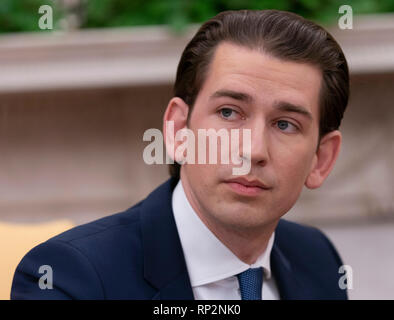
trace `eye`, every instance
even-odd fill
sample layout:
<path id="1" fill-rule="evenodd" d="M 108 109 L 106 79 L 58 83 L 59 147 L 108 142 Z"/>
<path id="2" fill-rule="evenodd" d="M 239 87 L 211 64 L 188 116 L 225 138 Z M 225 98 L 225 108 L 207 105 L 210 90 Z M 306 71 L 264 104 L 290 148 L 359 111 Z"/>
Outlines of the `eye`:
<path id="1" fill-rule="evenodd" d="M 221 117 L 227 120 L 234 120 L 238 117 L 240 116 L 238 112 L 230 108 L 223 108 L 218 111 L 219 112 Z"/>
<path id="2" fill-rule="evenodd" d="M 298 131 L 298 128 L 293 124 L 285 120 L 280 120 L 276 122 L 277 126 L 281 131 L 290 133 L 294 133 Z"/>

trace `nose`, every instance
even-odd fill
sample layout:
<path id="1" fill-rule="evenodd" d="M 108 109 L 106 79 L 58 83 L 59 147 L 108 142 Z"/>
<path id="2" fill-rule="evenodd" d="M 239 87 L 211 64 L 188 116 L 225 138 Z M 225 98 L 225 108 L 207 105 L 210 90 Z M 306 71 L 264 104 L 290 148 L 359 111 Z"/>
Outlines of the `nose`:
<path id="1" fill-rule="evenodd" d="M 266 165 L 269 156 L 268 153 L 268 139 L 266 129 L 266 124 L 260 119 L 256 119 L 250 126 L 251 133 L 251 137 L 250 141 L 251 145 L 249 157 L 251 164 L 256 165 L 262 166 Z"/>

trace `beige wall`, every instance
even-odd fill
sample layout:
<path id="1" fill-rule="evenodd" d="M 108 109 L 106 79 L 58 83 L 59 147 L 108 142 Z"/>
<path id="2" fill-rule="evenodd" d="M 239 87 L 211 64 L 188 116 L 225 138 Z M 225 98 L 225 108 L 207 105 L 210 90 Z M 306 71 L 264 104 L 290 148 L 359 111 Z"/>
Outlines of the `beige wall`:
<path id="1" fill-rule="evenodd" d="M 151 189 L 168 176 L 164 166 L 146 166 L 141 156 L 145 144 L 142 140 L 143 131 L 152 127 L 160 128 L 162 116 L 171 94 L 171 86 L 152 86 L 150 87 L 120 88 L 93 90 L 86 90 L 8 94 L 0 96 L 0 150 L 0 219 L 4 221 L 34 221 L 66 217 L 80 223 L 124 209 L 146 196 Z"/>
<path id="2" fill-rule="evenodd" d="M 156 186 L 168 177 L 166 165 L 147 166 L 142 159 L 143 148 L 149 143 L 141 141 L 144 131 L 149 128 L 161 128 L 162 115 L 171 96 L 172 87 L 168 85 L 152 85 L 148 86 L 4 94 L 0 96 L 0 219 L 4 221 L 32 221 L 63 218 L 70 218 L 77 223 L 85 222 L 126 208 L 145 196 Z M 328 180 L 321 189 L 311 191 L 305 190 L 299 202 L 287 217 L 295 220 L 313 224 L 351 222 L 355 219 L 368 219 L 393 217 L 393 188 L 394 176 L 392 164 L 393 160 L 394 120 L 393 104 L 394 98 L 394 74 L 387 75 L 352 76 L 352 94 L 350 103 L 343 122 L 343 147 L 336 166 Z"/>

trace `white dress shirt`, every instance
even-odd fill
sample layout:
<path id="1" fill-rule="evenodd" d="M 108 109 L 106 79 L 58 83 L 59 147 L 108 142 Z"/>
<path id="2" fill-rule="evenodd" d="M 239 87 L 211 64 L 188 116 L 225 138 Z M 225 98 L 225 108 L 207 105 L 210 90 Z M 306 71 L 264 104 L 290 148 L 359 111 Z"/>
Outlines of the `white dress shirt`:
<path id="1" fill-rule="evenodd" d="M 254 264 L 250 265 L 243 262 L 233 253 L 212 233 L 200 219 L 190 204 L 185 193 L 180 179 L 172 195 L 172 205 L 175 219 L 183 250 L 195 300 L 241 300 L 238 279 L 236 275 L 250 268 L 263 267 L 264 273 L 264 277 L 262 291 L 262 300 L 279 300 L 279 293 L 275 280 L 271 272 L 270 259 L 271 250 L 273 245 L 275 233 L 271 235 L 265 252 L 258 258 Z"/>

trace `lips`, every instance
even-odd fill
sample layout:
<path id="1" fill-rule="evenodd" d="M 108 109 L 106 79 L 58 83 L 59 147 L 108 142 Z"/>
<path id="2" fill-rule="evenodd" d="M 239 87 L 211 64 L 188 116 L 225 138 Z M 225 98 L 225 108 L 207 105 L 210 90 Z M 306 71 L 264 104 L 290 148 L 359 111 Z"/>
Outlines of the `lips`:
<path id="1" fill-rule="evenodd" d="M 264 189 L 269 189 L 266 185 L 258 180 L 254 179 L 252 180 L 248 180 L 244 178 L 236 178 L 234 179 L 229 180 L 226 182 L 237 183 L 243 185 L 247 187 L 258 187 Z"/>
<path id="2" fill-rule="evenodd" d="M 236 179 L 227 180 L 226 183 L 232 190 L 238 194 L 242 195 L 251 196 L 256 196 L 265 191 L 270 189 L 270 188 L 260 181 L 256 179 L 249 180 L 244 178 L 234 178 Z"/>

